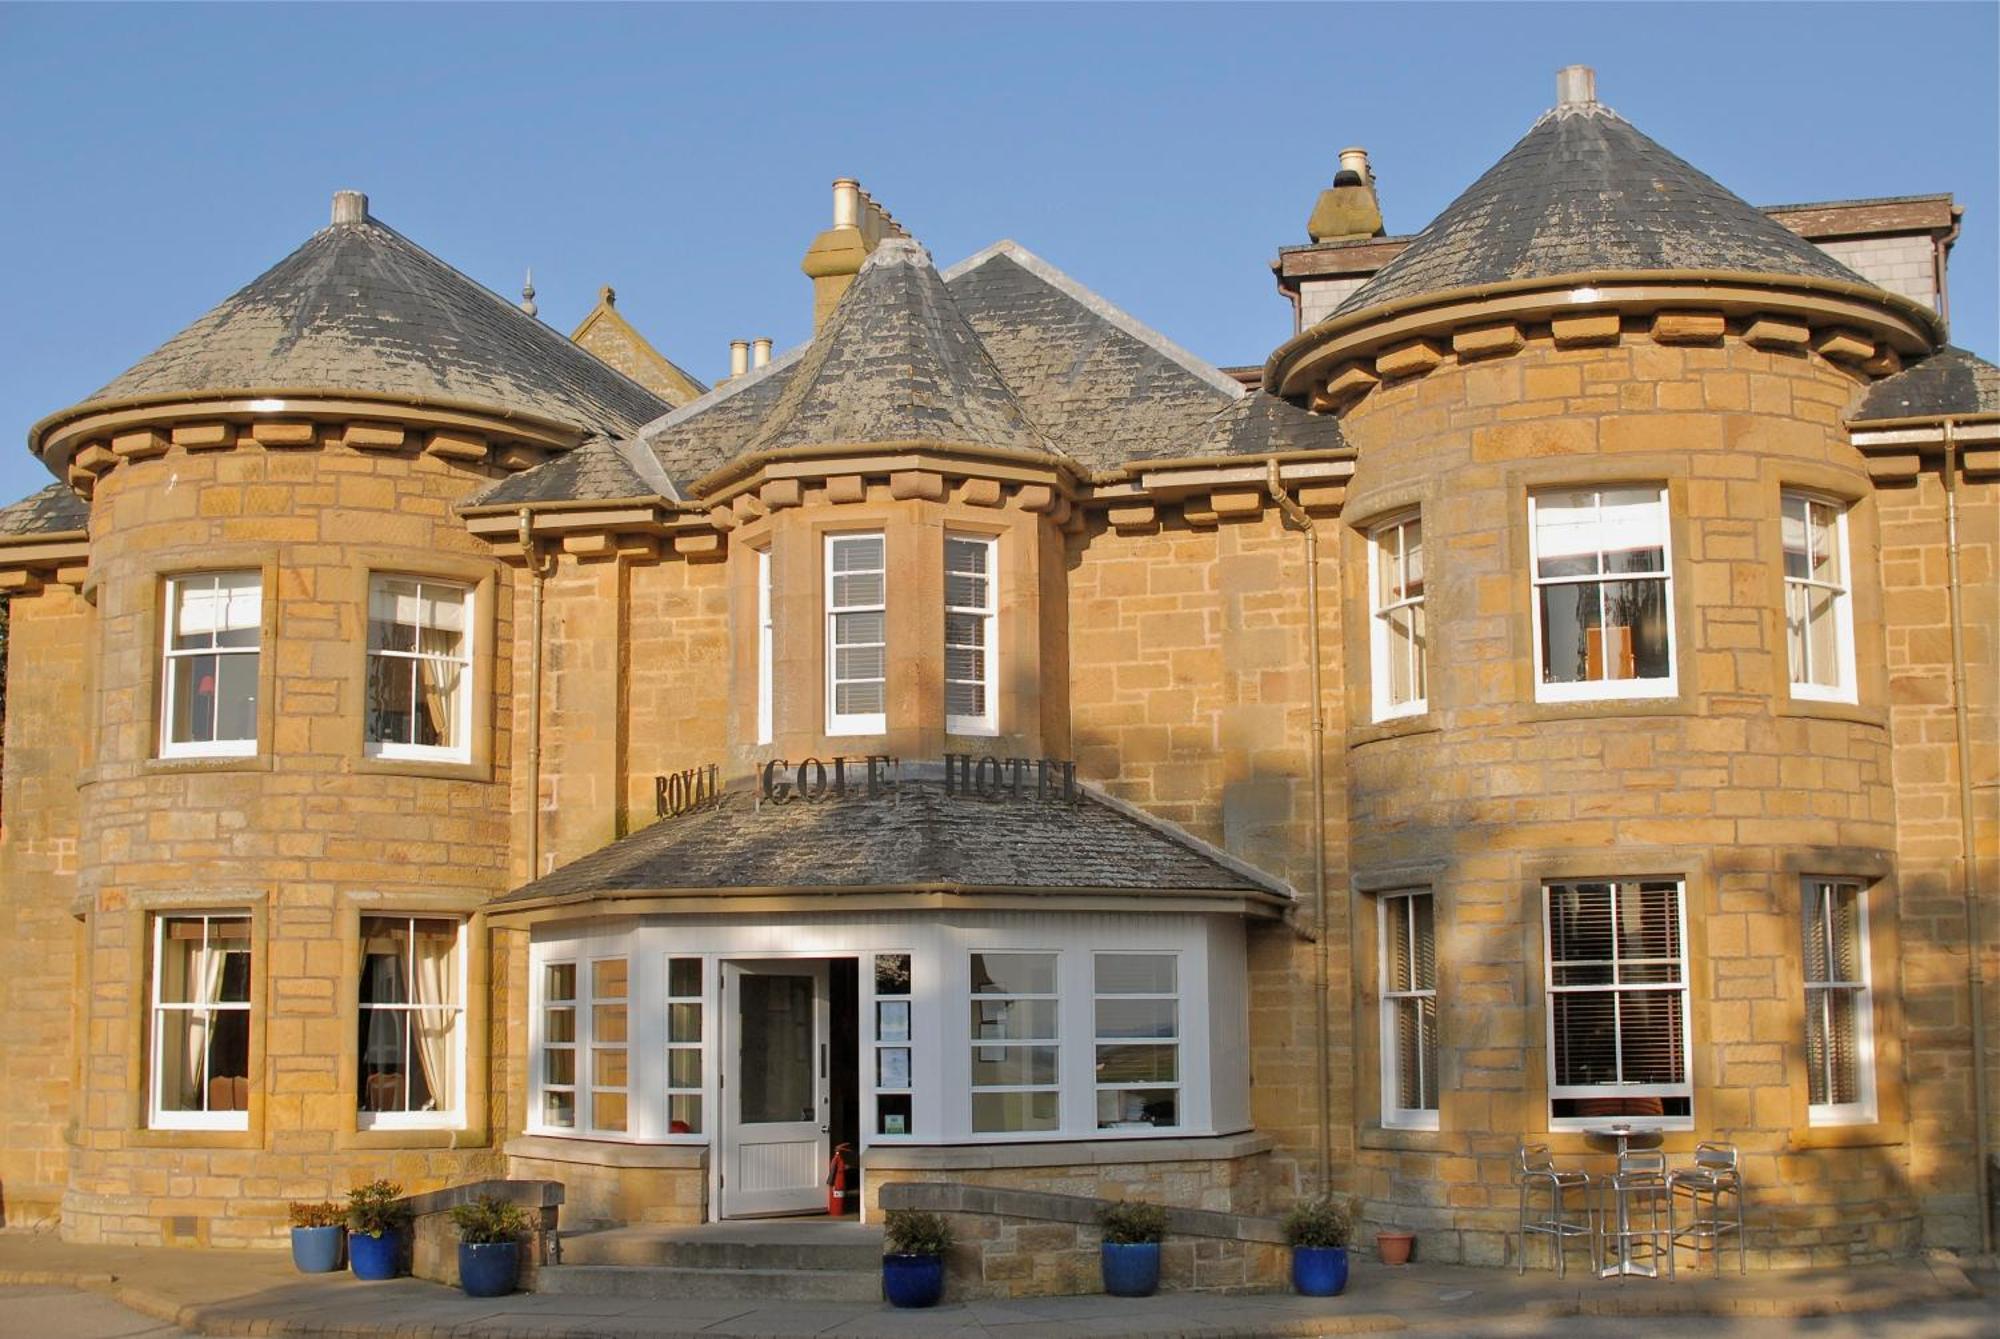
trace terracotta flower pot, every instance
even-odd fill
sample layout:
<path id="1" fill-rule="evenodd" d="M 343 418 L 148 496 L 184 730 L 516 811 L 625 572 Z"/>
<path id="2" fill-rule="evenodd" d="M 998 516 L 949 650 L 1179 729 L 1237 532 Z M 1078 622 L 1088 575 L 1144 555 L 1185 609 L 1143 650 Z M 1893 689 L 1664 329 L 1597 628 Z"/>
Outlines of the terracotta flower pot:
<path id="1" fill-rule="evenodd" d="M 1380 1232 L 1376 1237 L 1379 1259 L 1383 1265 L 1399 1266 L 1409 1263 L 1413 1249 L 1415 1234 L 1404 1232 Z"/>

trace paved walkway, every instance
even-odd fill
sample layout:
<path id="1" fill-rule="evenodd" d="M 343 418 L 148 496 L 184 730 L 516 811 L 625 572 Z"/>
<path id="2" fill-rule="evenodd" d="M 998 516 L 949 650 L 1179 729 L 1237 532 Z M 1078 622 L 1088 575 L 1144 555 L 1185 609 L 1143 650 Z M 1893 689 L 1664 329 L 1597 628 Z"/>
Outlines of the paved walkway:
<path id="1" fill-rule="evenodd" d="M 0 1289 L 86 1289 L 189 1332 L 211 1335 L 381 1336 L 385 1339 L 621 1339 L 642 1335 L 665 1339 L 765 1336 L 955 1336 L 1030 1339 L 1335 1335 L 1403 1330 L 1486 1335 L 1604 1332 L 1603 1316 L 1620 1316 L 1619 1333 L 1732 1335 L 1764 1332 L 1773 1317 L 1825 1316 L 1890 1308 L 1925 1307 L 1942 1319 L 1934 1334 L 1994 1334 L 1996 1317 L 1962 1269 L 1940 1259 L 1830 1272 L 1709 1276 L 1667 1284 L 1647 1280 L 1595 1281 L 1575 1272 L 1563 1283 L 1549 1275 L 1425 1264 L 1394 1270 L 1360 1262 L 1342 1298 L 1172 1293 L 1138 1301 L 1097 1296 L 969 1303 L 910 1313 L 877 1304 L 538 1296 L 475 1300 L 445 1287 L 409 1279 L 365 1284 L 346 1275 L 302 1276 L 293 1271 L 286 1253 L 73 1246 L 42 1236 L 0 1233 Z M 0 1336 L 47 1334 L 11 1327 L 6 1299 L 0 1297 Z M 1835 1333 L 1826 1321 L 1814 1333 Z"/>

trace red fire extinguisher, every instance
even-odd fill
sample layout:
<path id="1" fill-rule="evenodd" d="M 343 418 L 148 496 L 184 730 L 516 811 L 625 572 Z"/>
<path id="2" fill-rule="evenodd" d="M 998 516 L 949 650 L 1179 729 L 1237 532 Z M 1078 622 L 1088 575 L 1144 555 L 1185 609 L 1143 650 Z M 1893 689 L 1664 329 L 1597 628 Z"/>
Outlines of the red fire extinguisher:
<path id="1" fill-rule="evenodd" d="M 843 1143 L 835 1146 L 829 1165 L 827 1177 L 828 1192 L 827 1211 L 830 1216 L 840 1216 L 846 1214 L 857 1196 L 853 1178 L 858 1168 L 849 1160 L 853 1152 L 851 1145 Z"/>

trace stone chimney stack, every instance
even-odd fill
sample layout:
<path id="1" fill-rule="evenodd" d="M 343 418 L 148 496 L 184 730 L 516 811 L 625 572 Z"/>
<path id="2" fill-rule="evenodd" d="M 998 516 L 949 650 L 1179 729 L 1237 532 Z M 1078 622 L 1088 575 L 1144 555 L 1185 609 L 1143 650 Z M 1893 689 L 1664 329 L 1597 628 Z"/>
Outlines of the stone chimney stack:
<path id="1" fill-rule="evenodd" d="M 1308 220 L 1308 233 L 1313 242 L 1360 239 L 1383 235 L 1385 231 L 1374 179 L 1366 150 L 1360 147 L 1348 147 L 1339 152 L 1340 167 L 1330 188 L 1322 191 Z"/>
<path id="2" fill-rule="evenodd" d="M 331 222 L 336 225 L 364 223 L 368 217 L 368 197 L 363 192 L 349 189 L 335 191 L 332 200 Z"/>
<path id="3" fill-rule="evenodd" d="M 752 350 L 752 369 L 764 368 L 770 363 L 773 344 L 772 338 L 762 337 L 753 341 Z"/>
<path id="4" fill-rule="evenodd" d="M 1584 65 L 1571 65 L 1559 70 L 1557 77 L 1557 105 L 1561 107 L 1584 106 L 1596 103 L 1594 68 Z"/>
<path id="5" fill-rule="evenodd" d="M 857 180 L 845 178 L 833 182 L 833 226 L 818 236 L 808 249 L 800 267 L 813 281 L 814 297 L 813 326 L 815 334 L 821 329 L 865 262 L 869 249 L 860 226 L 860 189 Z"/>
<path id="6" fill-rule="evenodd" d="M 748 370 L 749 342 L 741 339 L 730 341 L 729 380 L 743 376 Z"/>

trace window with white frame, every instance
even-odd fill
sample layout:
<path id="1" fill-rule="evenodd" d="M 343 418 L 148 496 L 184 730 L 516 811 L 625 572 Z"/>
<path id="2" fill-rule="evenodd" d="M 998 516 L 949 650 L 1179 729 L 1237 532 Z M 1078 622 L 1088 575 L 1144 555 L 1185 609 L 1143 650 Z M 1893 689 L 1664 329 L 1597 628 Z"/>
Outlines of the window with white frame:
<path id="1" fill-rule="evenodd" d="M 365 747 L 371 755 L 389 758 L 463 760 L 469 758 L 472 592 L 466 587 L 424 578 L 374 574 L 370 578 L 365 705 Z"/>
<path id="2" fill-rule="evenodd" d="M 1545 886 L 1546 975 L 1551 1128 L 1578 1128 L 1606 1118 L 1652 1117 L 1672 1128 L 1689 1128 L 1692 1117 L 1684 898 L 1681 882 L 1672 879 L 1556 882 Z"/>
<path id="3" fill-rule="evenodd" d="M 1094 955 L 1095 1016 L 1096 1128 L 1123 1130 L 1180 1126 L 1180 1039 L 1177 955 L 1170 953 L 1101 952 Z"/>
<path id="4" fill-rule="evenodd" d="M 1671 696 L 1675 683 L 1667 492 L 1663 487 L 1648 485 L 1544 491 L 1529 496 L 1538 700 Z"/>
<path id="5" fill-rule="evenodd" d="M 945 691 L 948 731 L 963 734 L 997 734 L 997 539 L 947 534 L 945 541 Z"/>
<path id="6" fill-rule="evenodd" d="M 767 549 L 756 550 L 757 610 L 758 630 L 757 653 L 757 672 L 756 737 L 759 744 L 770 744 L 773 738 L 774 631 L 772 617 L 772 588 L 771 551 Z"/>
<path id="7" fill-rule="evenodd" d="M 970 957 L 971 1128 L 974 1132 L 1015 1133 L 1050 1131 L 1060 1129 L 1058 954 L 1051 952 L 976 952 Z"/>
<path id="8" fill-rule="evenodd" d="M 193 573 L 170 579 L 166 585 L 167 614 L 164 632 L 160 753 L 162 757 L 254 755 L 257 745 L 262 619 L 262 574 L 256 571 Z"/>
<path id="9" fill-rule="evenodd" d="M 668 1131 L 669 1135 L 700 1135 L 704 1129 L 703 1119 L 705 995 L 705 966 L 703 958 L 675 956 L 668 959 L 667 994 L 668 1021 L 667 1054 Z"/>
<path id="10" fill-rule="evenodd" d="M 1781 499 L 1781 523 L 1784 576 L 1785 629 L 1793 697 L 1855 701 L 1855 677 L 1846 509 L 1835 502 L 1802 492 L 1785 492 Z"/>
<path id="11" fill-rule="evenodd" d="M 899 1137 L 915 1134 L 914 1120 L 912 954 L 899 953 L 873 955 L 875 1000 L 873 1081 L 875 1089 L 876 1135 Z"/>
<path id="12" fill-rule="evenodd" d="M 1385 1126 L 1420 1129 L 1439 1128 L 1436 957 L 1433 893 L 1423 890 L 1383 894 L 1378 901 L 1380 976 L 1382 1121 Z"/>
<path id="13" fill-rule="evenodd" d="M 158 916 L 153 920 L 149 1124 L 152 1128 L 234 1130 L 248 1129 L 250 1027 L 251 921 L 243 914 Z"/>
<path id="14" fill-rule="evenodd" d="M 577 1043 L 578 987 L 577 964 L 573 961 L 550 961 L 543 965 L 541 1037 L 542 1060 L 540 1125 L 553 1129 L 574 1129 L 577 1124 Z"/>
<path id="15" fill-rule="evenodd" d="M 886 576 L 884 535 L 877 533 L 827 536 L 826 543 L 827 619 L 827 734 L 881 734 L 886 728 Z"/>
<path id="16" fill-rule="evenodd" d="M 627 1131 L 629 1098 L 629 971 L 627 958 L 598 958 L 590 962 L 589 1041 L 589 1127 L 597 1132 L 621 1134 Z"/>
<path id="17" fill-rule="evenodd" d="M 1414 513 L 1376 527 L 1369 534 L 1371 598 L 1371 648 L 1374 718 L 1378 720 L 1420 713 L 1427 708 L 1427 652 L 1421 522 Z"/>
<path id="18" fill-rule="evenodd" d="M 361 966 L 359 979 L 357 1100 L 361 1127 L 448 1126 L 460 1123 L 464 1065 L 463 919 L 398 915 L 361 917 Z"/>
<path id="19" fill-rule="evenodd" d="M 1807 1060 L 1809 1075 L 1809 1124 L 1867 1124 L 1876 1118 L 1868 930 L 1864 887 L 1857 881 L 1809 878 L 1804 880 L 1804 975 Z"/>

